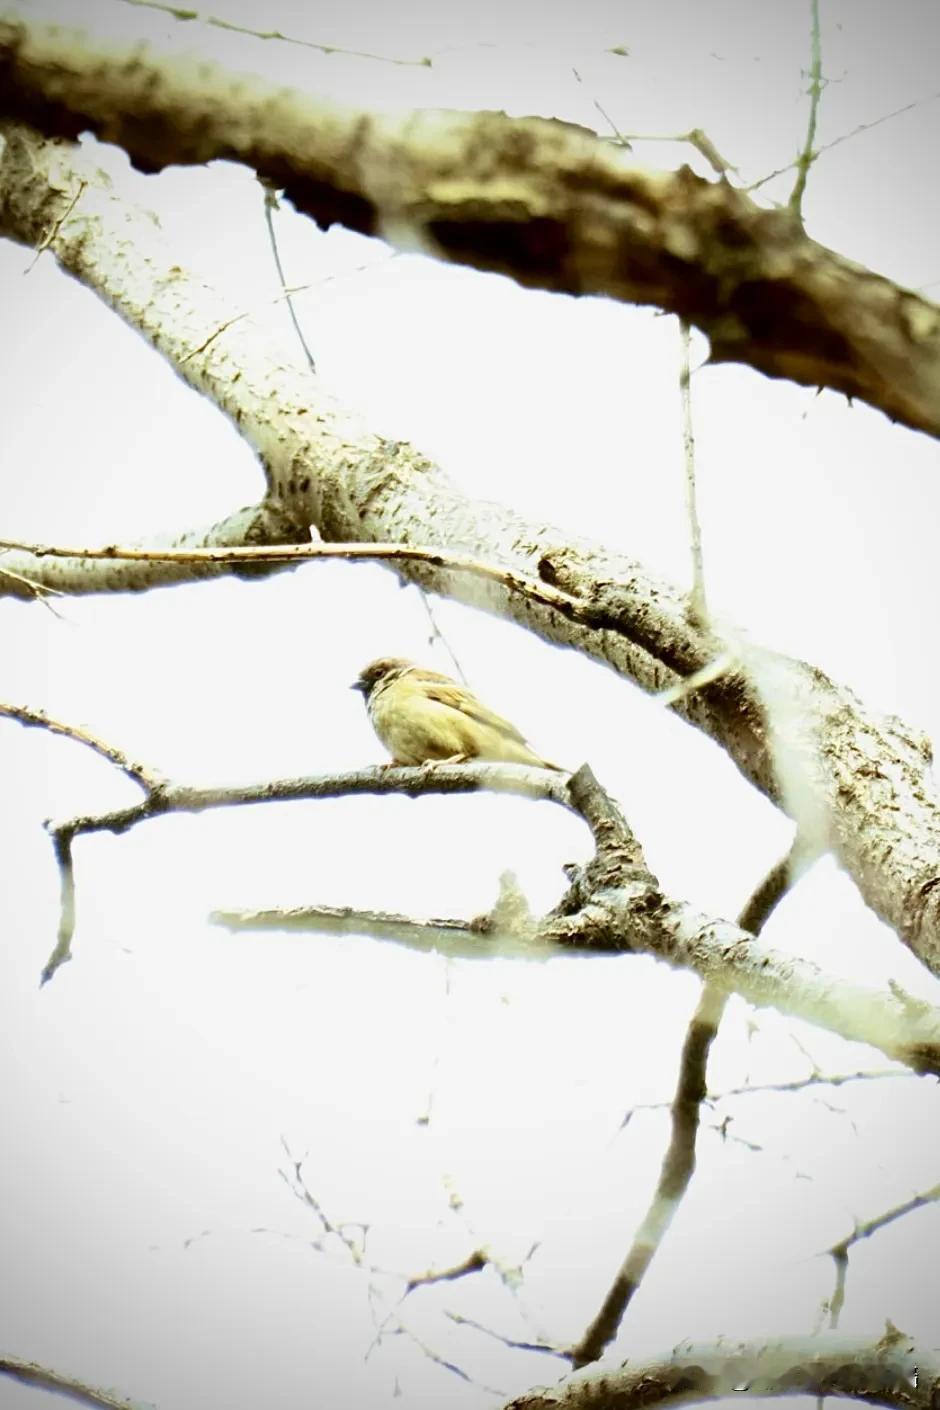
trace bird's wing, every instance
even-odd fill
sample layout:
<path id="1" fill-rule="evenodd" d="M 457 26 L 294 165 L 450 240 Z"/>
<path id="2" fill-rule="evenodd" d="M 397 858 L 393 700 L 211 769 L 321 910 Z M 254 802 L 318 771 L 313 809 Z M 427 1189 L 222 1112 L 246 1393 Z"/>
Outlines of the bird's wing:
<path id="1" fill-rule="evenodd" d="M 525 744 L 525 738 L 514 725 L 485 706 L 467 689 L 444 678 L 441 682 L 426 679 L 422 680 L 422 689 L 428 698 L 455 710 L 513 740 Z"/>

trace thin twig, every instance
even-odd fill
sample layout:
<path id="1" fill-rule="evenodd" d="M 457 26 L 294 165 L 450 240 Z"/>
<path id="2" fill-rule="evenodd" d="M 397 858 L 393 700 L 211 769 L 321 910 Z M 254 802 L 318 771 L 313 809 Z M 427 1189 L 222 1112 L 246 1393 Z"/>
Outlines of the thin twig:
<path id="1" fill-rule="evenodd" d="M 930 102 L 940 100 L 940 89 L 888 112 L 869 122 L 858 124 L 852 129 L 825 143 L 819 145 L 815 150 L 815 158 L 850 140 L 891 120 Z M 797 168 L 799 157 L 784 166 L 776 169 L 744 188 L 747 194 L 752 193 L 778 177 Z"/>
<path id="2" fill-rule="evenodd" d="M 280 1144 L 293 1168 L 290 1176 L 283 1169 L 279 1173 L 296 1199 L 313 1212 L 320 1223 L 325 1235 L 331 1235 L 338 1239 L 346 1249 L 355 1267 L 362 1267 L 365 1253 L 365 1241 L 369 1226 L 360 1222 L 348 1221 L 337 1225 L 329 1219 L 319 1201 L 308 1187 L 303 1175 L 303 1158 L 298 1159 L 293 1154 L 283 1136 Z M 345 1231 L 349 1228 L 357 1228 L 361 1233 L 358 1241 L 350 1237 Z M 371 1272 L 382 1271 L 372 1268 Z"/>
<path id="3" fill-rule="evenodd" d="M 459 1263 L 440 1270 L 428 1270 L 422 1273 L 409 1276 L 406 1282 L 405 1296 L 419 1287 L 458 1280 L 481 1271 L 489 1265 L 491 1259 L 484 1249 L 476 1249 Z"/>
<path id="4" fill-rule="evenodd" d="M 465 685 L 469 684 L 461 664 L 448 639 L 438 623 L 437 616 L 428 592 L 419 584 L 414 583 L 427 616 L 431 631 L 429 645 L 433 647 L 435 642 L 439 642 L 449 657 L 456 674 Z"/>
<path id="5" fill-rule="evenodd" d="M 624 134 L 617 131 L 614 140 L 632 150 L 632 144 L 638 142 L 689 144 L 700 153 L 715 173 L 724 179 L 728 178 L 729 173 L 737 173 L 738 168 L 723 158 L 708 135 L 699 127 L 686 132 L 665 134 L 631 133 Z M 609 123 L 611 121 L 607 114 L 603 114 Z"/>
<path id="6" fill-rule="evenodd" d="M 884 1068 L 843 1073 L 829 1074 L 819 1071 L 802 1078 L 785 1081 L 755 1084 L 747 1084 L 718 1091 L 708 1091 L 705 1101 L 710 1105 L 753 1095 L 798 1093 L 816 1086 L 826 1086 L 839 1087 L 848 1083 L 875 1080 L 911 1078 L 910 1070 Z M 627 1125 L 636 1113 L 648 1111 L 663 1111 L 671 1106 L 670 1099 L 658 1102 L 638 1103 L 631 1107 L 624 1117 L 621 1129 Z"/>
<path id="7" fill-rule="evenodd" d="M 72 198 L 65 209 L 50 226 L 48 231 L 41 241 L 37 244 L 34 256 L 24 271 L 24 276 L 30 274 L 43 252 L 48 249 L 71 214 L 88 184 L 86 180 L 79 178 Z"/>
<path id="8" fill-rule="evenodd" d="M 0 702 L 0 715 L 16 720 L 27 727 L 40 727 L 51 733 L 69 738 L 89 748 L 115 766 L 146 792 L 159 787 L 165 780 L 161 774 L 149 766 L 132 760 L 122 751 L 102 739 L 83 726 L 74 725 L 54 719 L 41 709 L 4 702 Z"/>
<path id="9" fill-rule="evenodd" d="M 316 363 L 306 339 L 294 306 L 291 292 L 288 287 L 282 263 L 273 216 L 274 209 L 278 209 L 277 193 L 268 181 L 261 180 L 264 196 L 264 212 L 269 241 L 282 293 L 296 334 L 306 359 L 310 372 L 316 374 Z"/>
<path id="10" fill-rule="evenodd" d="M 869 1237 L 881 1229 L 912 1212 L 940 1200 L 940 1183 L 862 1223 L 858 1223 L 850 1236 L 834 1244 L 828 1251 L 835 1263 L 836 1273 L 835 1287 L 829 1301 L 829 1324 L 831 1329 L 837 1329 L 844 1302 L 850 1249 L 857 1243 Z"/>
<path id="11" fill-rule="evenodd" d="M 527 1341 L 510 1337 L 491 1328 L 470 1317 L 445 1309 L 445 1315 L 458 1326 L 466 1326 L 496 1340 L 509 1349 L 550 1355 L 563 1360 L 569 1360 L 568 1354 L 565 1350 L 548 1343 Z"/>
<path id="12" fill-rule="evenodd" d="M 123 2 L 137 7 L 153 9 L 168 14 L 180 22 L 195 21 L 224 30 L 248 35 L 264 41 L 276 41 L 312 49 L 327 55 L 338 54 L 402 66 L 431 67 L 432 61 L 428 56 L 417 59 L 402 58 L 343 48 L 338 46 L 315 42 L 288 35 L 278 30 L 258 30 L 215 16 L 201 14 L 195 10 L 153 0 L 123 0 Z"/>
<path id="13" fill-rule="evenodd" d="M 680 366 L 679 381 L 686 506 L 689 527 L 692 570 L 692 587 L 689 605 L 689 617 L 692 625 L 705 629 L 709 623 L 705 587 L 701 525 L 697 505 L 695 451 L 691 404 L 690 369 L 690 325 L 687 319 L 680 317 Z"/>
<path id="14" fill-rule="evenodd" d="M 614 137 L 619 145 L 626 151 L 632 150 L 629 140 L 621 133 L 614 120 L 595 96 L 591 98 L 594 107 L 611 128 Z M 572 67 L 572 72 L 577 82 L 583 86 L 584 82 L 576 67 Z"/>
<path id="15" fill-rule="evenodd" d="M 811 65 L 809 73 L 809 91 L 810 105 L 806 136 L 803 148 L 797 160 L 797 178 L 788 203 L 790 209 L 802 223 L 802 201 L 810 168 L 817 155 L 814 149 L 819 103 L 823 87 L 819 11 L 819 0 L 810 0 L 811 20 Z"/>

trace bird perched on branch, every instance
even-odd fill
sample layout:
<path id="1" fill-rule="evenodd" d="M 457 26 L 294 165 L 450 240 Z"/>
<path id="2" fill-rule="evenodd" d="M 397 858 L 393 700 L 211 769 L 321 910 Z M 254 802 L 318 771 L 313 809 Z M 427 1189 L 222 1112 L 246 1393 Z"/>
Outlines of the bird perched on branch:
<path id="1" fill-rule="evenodd" d="M 469 689 L 446 676 L 400 658 L 380 658 L 366 666 L 352 687 L 364 695 L 371 723 L 396 764 L 415 765 L 433 761 L 463 762 L 474 759 L 511 762 L 568 772 L 536 755 L 520 732 L 512 724 L 484 706 Z"/>

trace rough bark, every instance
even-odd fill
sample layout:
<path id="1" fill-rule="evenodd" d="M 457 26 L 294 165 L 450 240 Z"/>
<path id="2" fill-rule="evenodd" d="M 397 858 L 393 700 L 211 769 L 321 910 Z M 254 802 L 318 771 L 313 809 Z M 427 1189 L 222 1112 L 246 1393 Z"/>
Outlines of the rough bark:
<path id="1" fill-rule="evenodd" d="M 325 226 L 336 223 L 477 268 L 509 275 L 522 284 L 577 294 L 603 294 L 680 313 L 710 338 L 712 361 L 739 361 L 771 375 L 856 396 L 912 427 L 940 435 L 940 310 L 928 301 L 807 238 L 795 212 L 763 209 L 726 181 L 705 181 L 686 168 L 674 173 L 640 169 L 624 151 L 582 128 L 551 120 L 508 118 L 505 114 L 426 111 L 382 115 L 329 102 L 255 76 L 167 53 L 143 41 L 113 41 L 33 19 L 9 4 L 0 11 L 0 112 L 33 124 L 49 135 L 74 137 L 86 129 L 122 146 L 144 171 L 223 158 L 245 163 L 286 192 L 295 205 Z"/>
<path id="2" fill-rule="evenodd" d="M 658 1359 L 578 1374 L 561 1386 L 528 1392 L 508 1403 L 504 1410 L 640 1410 L 705 1402 L 723 1397 L 756 1398 L 800 1395 L 856 1399 L 901 1410 L 934 1410 L 940 1391 L 940 1368 L 934 1358 L 889 1324 L 880 1340 L 824 1336 L 750 1343 L 684 1344 L 668 1350 Z"/>

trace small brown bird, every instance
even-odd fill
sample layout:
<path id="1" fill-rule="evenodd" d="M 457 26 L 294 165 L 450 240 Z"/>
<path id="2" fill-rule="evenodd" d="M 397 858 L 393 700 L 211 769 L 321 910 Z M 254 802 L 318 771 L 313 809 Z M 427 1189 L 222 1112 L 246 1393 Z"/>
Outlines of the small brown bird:
<path id="1" fill-rule="evenodd" d="M 473 759 L 514 762 L 567 772 L 535 754 L 515 727 L 482 704 L 469 689 L 446 676 L 400 658 L 380 658 L 366 666 L 352 687 L 364 695 L 371 723 L 396 764 L 416 765 L 432 761 L 464 762 Z"/>

